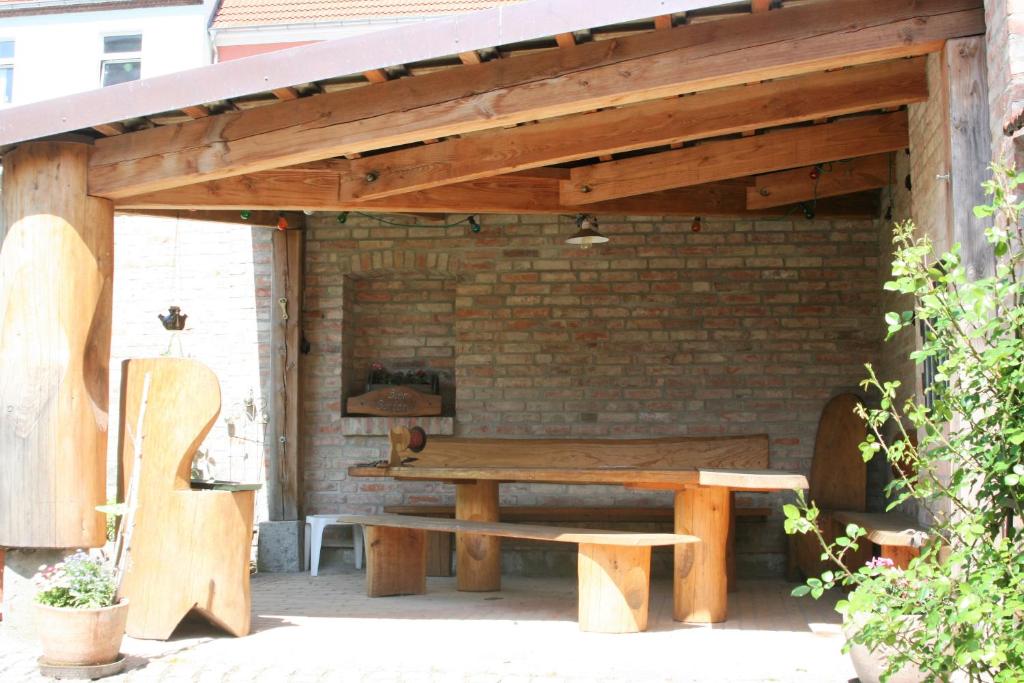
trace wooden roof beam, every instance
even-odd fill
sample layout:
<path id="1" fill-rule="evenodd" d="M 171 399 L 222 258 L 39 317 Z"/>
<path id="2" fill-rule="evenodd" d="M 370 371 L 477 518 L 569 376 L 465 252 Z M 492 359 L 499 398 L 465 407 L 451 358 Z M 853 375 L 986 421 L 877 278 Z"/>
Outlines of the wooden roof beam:
<path id="1" fill-rule="evenodd" d="M 726 20 L 578 45 L 574 50 L 551 50 L 510 60 L 494 60 L 465 70 L 454 69 L 381 84 L 356 96 L 349 92 L 332 93 L 97 140 L 90 162 L 89 192 L 97 197 L 118 198 L 202 181 L 405 144 L 640 101 L 936 51 L 950 38 L 984 33 L 984 15 L 980 0 L 835 0 L 756 15 L 742 15 Z"/>
<path id="2" fill-rule="evenodd" d="M 621 215 L 781 216 L 789 214 L 790 209 L 776 208 L 748 211 L 746 207 L 746 190 L 752 180 L 709 184 L 578 207 L 561 204 L 558 183 L 569 174 L 565 169 L 537 169 L 519 174 L 492 177 L 371 201 L 338 200 L 339 174 L 334 168 L 338 162 L 319 162 L 308 167 L 275 170 L 217 180 L 120 200 L 116 205 L 117 210 L 272 210 L 363 211 L 393 213 L 483 213 L 562 214 L 580 211 Z M 819 201 L 817 216 L 861 218 L 878 216 L 877 196 L 851 196 Z"/>
<path id="3" fill-rule="evenodd" d="M 683 187 L 861 156 L 896 151 L 909 145 L 907 114 L 902 111 L 840 120 L 828 124 L 805 126 L 771 132 L 753 137 L 709 142 L 692 147 L 571 169 L 570 180 L 561 182 L 561 199 L 564 204 L 574 206 L 674 188 Z"/>
<path id="4" fill-rule="evenodd" d="M 844 161 L 805 167 L 757 176 L 753 187 L 747 187 L 747 208 L 753 210 L 786 205 L 823 198 L 882 188 L 890 184 L 891 176 L 891 154 L 884 153 Z"/>
<path id="5" fill-rule="evenodd" d="M 652 101 L 626 108 L 610 109 L 540 122 L 531 126 L 488 131 L 426 147 L 414 147 L 367 157 L 352 165 L 342 180 L 341 197 L 355 199 L 372 199 L 494 175 L 664 145 L 679 141 L 690 141 L 810 120 L 818 117 L 873 110 L 899 103 L 922 102 L 928 98 L 924 58 L 913 58 L 706 92 L 686 97 Z"/>

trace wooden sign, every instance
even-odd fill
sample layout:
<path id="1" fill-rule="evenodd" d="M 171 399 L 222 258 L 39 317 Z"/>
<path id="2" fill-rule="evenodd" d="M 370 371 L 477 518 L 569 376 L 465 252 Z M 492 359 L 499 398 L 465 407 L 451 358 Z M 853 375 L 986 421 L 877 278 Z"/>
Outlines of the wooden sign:
<path id="1" fill-rule="evenodd" d="M 441 396 L 425 394 L 403 386 L 392 386 L 349 398 L 346 405 L 349 414 L 360 414 L 364 415 L 405 417 L 416 416 L 437 416 L 441 414 L 442 406 Z"/>

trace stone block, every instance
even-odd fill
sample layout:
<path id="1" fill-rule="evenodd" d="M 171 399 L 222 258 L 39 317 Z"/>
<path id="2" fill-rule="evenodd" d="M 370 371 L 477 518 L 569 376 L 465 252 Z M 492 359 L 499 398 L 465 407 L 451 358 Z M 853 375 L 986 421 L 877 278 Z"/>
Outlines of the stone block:
<path id="1" fill-rule="evenodd" d="M 299 572 L 305 570 L 305 556 L 304 547 L 305 525 L 304 521 L 276 521 L 260 522 L 259 529 L 257 560 L 257 571 L 262 572 Z"/>

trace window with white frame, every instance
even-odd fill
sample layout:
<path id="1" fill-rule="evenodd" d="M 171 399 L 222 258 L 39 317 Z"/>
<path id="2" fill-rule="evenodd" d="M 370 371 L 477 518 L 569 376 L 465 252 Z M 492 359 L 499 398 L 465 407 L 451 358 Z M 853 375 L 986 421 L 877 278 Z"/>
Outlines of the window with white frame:
<path id="1" fill-rule="evenodd" d="M 13 40 L 4 40 L 0 39 L 0 104 L 7 104 L 12 102 L 13 94 L 14 62 L 14 52 L 15 44 Z"/>
<path id="2" fill-rule="evenodd" d="M 103 36 L 103 55 L 101 63 L 101 86 L 105 87 L 111 85 L 137 80 L 141 77 L 142 41 L 142 34 L 127 34 Z"/>

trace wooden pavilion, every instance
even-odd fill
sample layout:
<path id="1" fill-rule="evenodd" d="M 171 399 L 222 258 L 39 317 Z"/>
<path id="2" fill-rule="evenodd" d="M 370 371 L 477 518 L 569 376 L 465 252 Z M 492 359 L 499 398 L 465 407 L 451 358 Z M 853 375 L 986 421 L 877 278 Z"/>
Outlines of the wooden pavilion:
<path id="1" fill-rule="evenodd" d="M 320 43 L 7 110 L 1 115 L 3 249 L 0 261 L 0 477 L 0 547 L 61 548 L 102 545 L 105 520 L 94 508 L 104 500 L 114 212 L 191 216 L 257 225 L 302 227 L 303 211 L 410 213 L 656 215 L 692 216 L 877 218 L 884 209 L 881 190 L 894 184 L 892 155 L 909 147 L 914 127 L 906 106 L 941 96 L 946 117 L 938 128 L 948 175 L 942 208 L 951 236 L 973 248 L 984 240 L 968 208 L 979 202 L 979 183 L 990 156 L 984 13 L 981 0 L 636 0 L 628 3 L 579 0 L 541 0 L 373 34 Z M 302 273 L 300 230 L 276 233 L 274 243 L 291 243 L 292 269 L 281 267 L 273 298 L 288 299 L 288 315 L 274 320 L 272 441 L 286 444 L 269 465 L 271 518 L 296 521 L 301 513 L 300 336 Z M 849 173 L 820 175 L 821 164 L 849 161 Z M 928 64 L 939 64 L 939 75 L 929 78 Z"/>

